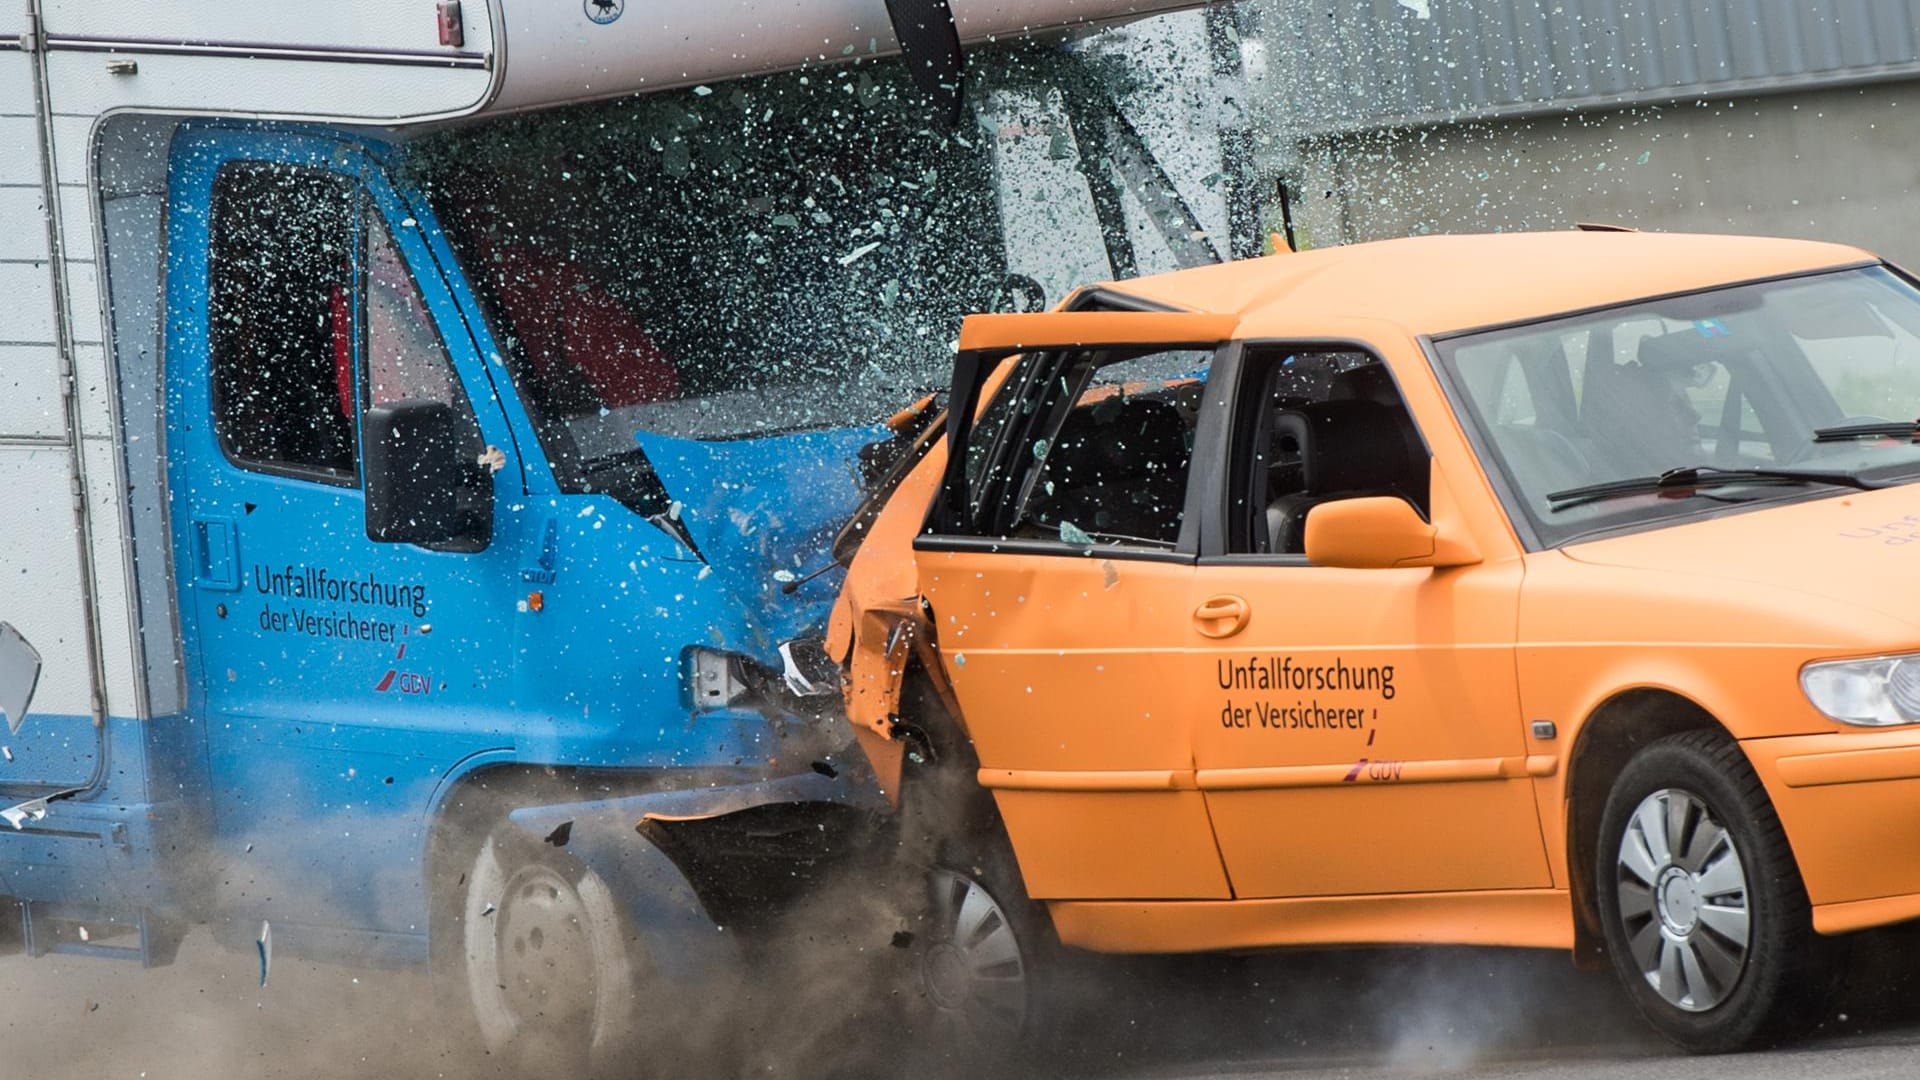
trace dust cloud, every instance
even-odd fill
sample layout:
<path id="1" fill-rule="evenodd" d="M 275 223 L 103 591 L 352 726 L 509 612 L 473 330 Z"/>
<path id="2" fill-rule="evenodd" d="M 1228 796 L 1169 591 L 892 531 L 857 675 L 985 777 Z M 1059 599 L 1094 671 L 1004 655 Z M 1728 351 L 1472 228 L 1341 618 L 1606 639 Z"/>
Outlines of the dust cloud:
<path id="1" fill-rule="evenodd" d="M 1197 1064 L 1273 1063 L 1304 1074 L 1378 1068 L 1402 1076 L 1465 1074 L 1518 1055 L 1578 1058 L 1599 1051 L 1663 1057 L 1670 1052 L 1636 1017 L 1610 972 L 1577 971 L 1564 954 L 1490 949 L 1351 949 L 1249 956 L 1109 957 L 1066 951 L 1048 958 L 1048 1022 L 1031 1042 L 969 1049 L 959 1043 L 926 999 L 914 945 L 930 932 L 923 913 L 924 866 L 893 848 L 932 824 L 909 810 L 892 829 L 849 840 L 865 849 L 805 889 L 773 918 L 724 920 L 713 932 L 735 938 L 741 961 L 693 983 L 646 982 L 639 991 L 646 1028 L 629 1054 L 592 1074 L 613 1077 L 733 1078 L 913 1077 L 928 1080 L 1175 1075 Z M 383 969 L 315 962 L 283 947 L 264 987 L 254 946 L 257 920 L 193 929 L 173 965 L 144 970 L 134 963 L 60 955 L 31 959 L 17 953 L 16 920 L 0 924 L 0 1080 L 77 1080 L 95 1077 L 256 1077 L 268 1080 L 586 1079 L 558 1054 L 511 1061 L 482 1052 L 440 1005 L 425 967 Z M 266 830 L 174 862 L 179 873 L 238 903 L 251 899 L 288 915 L 319 904 L 342 867 L 316 862 L 283 879 L 259 867 L 280 834 Z M 1873 1004 L 1915 999 L 1914 935 L 1883 935 L 1855 948 L 1853 1003 L 1836 1002 L 1828 1034 L 1875 1022 Z M 345 808 L 311 824 L 321 832 L 374 844 L 380 818 Z M 417 847 L 418 838 L 403 829 L 380 842 Z M 935 797 L 910 806 L 956 805 Z"/>

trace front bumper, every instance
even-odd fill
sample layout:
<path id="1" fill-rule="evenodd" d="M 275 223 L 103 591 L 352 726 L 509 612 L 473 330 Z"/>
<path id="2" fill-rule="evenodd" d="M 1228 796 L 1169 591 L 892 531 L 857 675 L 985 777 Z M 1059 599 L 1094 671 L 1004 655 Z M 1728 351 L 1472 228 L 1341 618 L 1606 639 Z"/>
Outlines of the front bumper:
<path id="1" fill-rule="evenodd" d="M 1920 918 L 1920 727 L 1747 740 L 1741 744 L 1765 785 L 1791 845 L 1813 906 L 1814 928 L 1825 934 L 1841 933 Z"/>
<path id="2" fill-rule="evenodd" d="M 860 813 L 878 811 L 887 805 L 867 776 L 832 775 L 811 771 L 732 784 L 646 792 L 590 801 L 523 807 L 510 812 L 507 820 L 531 838 L 560 846 L 599 875 L 624 907 L 630 928 L 643 939 L 650 963 L 666 979 L 681 983 L 711 977 L 742 961 L 728 898 L 716 895 L 710 867 L 673 848 L 670 838 L 648 828 L 651 823 L 715 822 L 756 811 L 832 807 Z"/>

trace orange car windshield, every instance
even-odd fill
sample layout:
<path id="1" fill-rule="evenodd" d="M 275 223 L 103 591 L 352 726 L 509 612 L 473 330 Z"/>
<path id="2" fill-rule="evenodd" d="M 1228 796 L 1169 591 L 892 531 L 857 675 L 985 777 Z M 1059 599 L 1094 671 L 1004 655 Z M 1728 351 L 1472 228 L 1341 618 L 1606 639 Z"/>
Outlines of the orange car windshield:
<path id="1" fill-rule="evenodd" d="M 1755 476 L 1750 483 L 1634 484 L 1679 470 L 1750 470 L 1853 476 L 1890 484 L 1920 475 L 1920 444 L 1912 431 L 1920 414 L 1920 290 L 1888 268 L 1876 267 L 1815 274 L 1652 300 L 1525 326 L 1447 338 L 1435 343 L 1438 355 L 1491 471 L 1503 480 L 1516 525 L 1546 547 L 1600 530 L 1720 513 L 1741 505 L 1845 490 L 1831 483 Z"/>

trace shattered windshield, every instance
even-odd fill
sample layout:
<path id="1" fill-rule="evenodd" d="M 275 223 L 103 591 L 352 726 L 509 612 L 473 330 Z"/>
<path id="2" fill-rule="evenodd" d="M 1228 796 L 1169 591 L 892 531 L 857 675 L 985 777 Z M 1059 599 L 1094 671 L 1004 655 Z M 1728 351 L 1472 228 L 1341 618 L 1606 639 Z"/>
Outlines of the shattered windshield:
<path id="1" fill-rule="evenodd" d="M 850 64 L 617 101 L 448 132 L 413 148 L 409 160 L 492 317 L 497 343 L 554 456 L 584 464 L 633 451 L 637 433 L 704 440 L 875 424 L 919 396 L 944 389 L 960 318 L 973 310 L 1038 310 L 1085 281 L 1219 259 L 1225 236 L 1210 237 L 1193 200 L 1211 212 L 1218 157 L 1161 117 L 1128 113 L 1159 98 L 1110 42 L 1089 47 L 1027 42 L 972 57 L 974 104 L 958 127 L 939 122 L 895 59 Z M 1158 156 L 1140 129 L 1153 130 L 1172 153 Z"/>

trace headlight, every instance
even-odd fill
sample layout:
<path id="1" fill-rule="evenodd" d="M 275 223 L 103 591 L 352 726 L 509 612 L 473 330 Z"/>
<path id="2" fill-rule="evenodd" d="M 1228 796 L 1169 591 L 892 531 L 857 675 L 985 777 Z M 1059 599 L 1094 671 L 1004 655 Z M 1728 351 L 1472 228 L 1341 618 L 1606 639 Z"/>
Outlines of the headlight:
<path id="1" fill-rule="evenodd" d="M 1862 726 L 1890 726 L 1920 722 L 1920 654 L 1808 664 L 1801 671 L 1802 689 L 1816 709 L 1838 722 Z"/>

